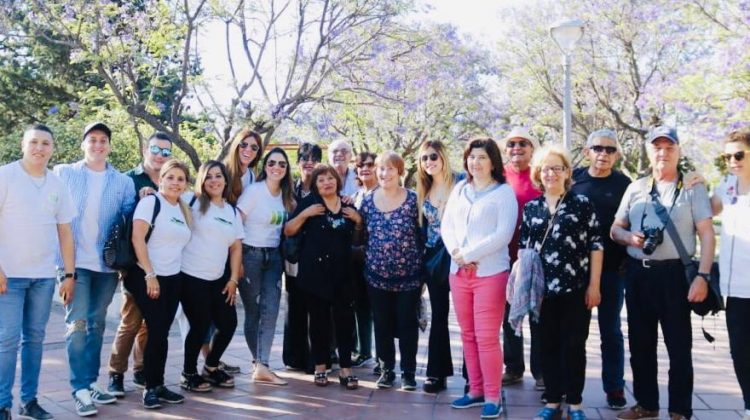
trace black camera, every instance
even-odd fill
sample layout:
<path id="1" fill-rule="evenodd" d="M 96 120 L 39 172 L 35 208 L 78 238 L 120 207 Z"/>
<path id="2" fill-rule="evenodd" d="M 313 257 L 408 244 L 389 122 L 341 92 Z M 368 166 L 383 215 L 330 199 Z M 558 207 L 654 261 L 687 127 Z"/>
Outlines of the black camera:
<path id="1" fill-rule="evenodd" d="M 644 235 L 643 252 L 646 255 L 651 255 L 655 251 L 656 247 L 660 245 L 663 241 L 663 229 L 652 227 L 645 227 L 641 230 Z"/>

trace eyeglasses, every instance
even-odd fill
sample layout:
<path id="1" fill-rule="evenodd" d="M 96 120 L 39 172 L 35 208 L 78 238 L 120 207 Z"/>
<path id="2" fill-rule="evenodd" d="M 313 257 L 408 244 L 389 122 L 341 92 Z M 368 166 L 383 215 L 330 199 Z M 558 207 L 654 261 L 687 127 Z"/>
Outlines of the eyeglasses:
<path id="1" fill-rule="evenodd" d="M 732 154 L 730 153 L 722 154 L 721 156 L 724 160 L 726 163 L 730 162 L 731 158 L 733 158 L 738 162 L 743 160 L 745 156 L 745 151 L 743 150 L 744 151 L 739 151 Z"/>
<path id="2" fill-rule="evenodd" d="M 437 161 L 437 160 L 439 157 L 440 156 L 436 153 L 432 153 L 430 154 L 426 154 L 421 156 L 421 158 L 420 158 L 423 163 L 428 161 L 428 159 L 431 161 Z"/>
<path id="3" fill-rule="evenodd" d="M 338 148 L 340 149 L 335 149 L 331 151 L 333 155 L 334 154 L 347 154 L 351 151 L 349 149 L 345 148 Z"/>
<path id="4" fill-rule="evenodd" d="M 272 168 L 278 164 L 279 168 L 285 169 L 287 166 L 288 165 L 287 162 L 282 160 L 280 161 L 270 160 L 270 159 L 266 162 L 266 166 L 270 168 Z"/>
<path id="5" fill-rule="evenodd" d="M 366 167 L 369 168 L 373 168 L 374 166 L 374 162 L 370 162 L 365 162 L 356 164 L 356 167 L 361 169 L 362 168 Z"/>
<path id="6" fill-rule="evenodd" d="M 256 152 L 261 148 L 256 144 L 250 144 L 247 142 L 244 141 L 239 144 L 239 148 L 244 149 L 248 147 L 249 146 L 252 151 Z"/>
<path id="7" fill-rule="evenodd" d="M 317 163 L 321 161 L 321 159 L 310 154 L 306 155 L 299 155 L 298 161 L 302 162 L 312 162 Z"/>
<path id="8" fill-rule="evenodd" d="M 531 145 L 531 143 L 525 140 L 521 140 L 517 141 L 508 141 L 505 146 L 509 149 L 511 149 L 517 146 L 523 148 Z"/>
<path id="9" fill-rule="evenodd" d="M 156 156 L 160 154 L 161 154 L 162 157 L 166 158 L 171 156 L 172 155 L 171 148 L 162 148 L 156 145 L 150 145 L 149 148 L 150 153 Z"/>
<path id="10" fill-rule="evenodd" d="M 613 146 L 594 145 L 590 147 L 591 150 L 596 153 L 600 153 L 605 152 L 610 155 L 615 153 L 617 152 L 617 148 Z"/>
<path id="11" fill-rule="evenodd" d="M 541 173 L 546 173 L 551 171 L 555 173 L 555 174 L 559 174 L 568 169 L 564 166 L 560 165 L 555 165 L 557 166 L 545 166 L 541 168 Z"/>

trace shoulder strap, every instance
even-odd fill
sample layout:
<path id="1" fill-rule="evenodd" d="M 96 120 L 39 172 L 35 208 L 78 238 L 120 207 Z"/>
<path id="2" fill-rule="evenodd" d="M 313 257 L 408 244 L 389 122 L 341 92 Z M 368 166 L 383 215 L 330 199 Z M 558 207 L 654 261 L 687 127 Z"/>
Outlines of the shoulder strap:
<path id="1" fill-rule="evenodd" d="M 567 193 L 565 193 L 561 198 L 556 207 L 555 210 L 551 216 L 544 236 L 540 246 L 540 252 L 539 250 L 540 253 L 551 229 L 559 209 L 563 203 L 567 195 Z"/>
<path id="2" fill-rule="evenodd" d="M 667 210 L 661 203 L 659 195 L 654 185 L 650 193 L 654 205 L 655 211 L 657 215 L 665 226 L 666 229 L 679 255 L 683 265 L 687 265 L 691 263 L 691 257 L 688 253 Z M 675 195 L 679 194 L 679 189 L 675 194 Z"/>
<path id="3" fill-rule="evenodd" d="M 148 242 L 154 228 L 155 221 L 160 211 L 161 206 L 160 199 L 154 194 L 149 194 L 149 195 L 154 197 L 155 200 L 153 212 L 149 229 L 145 237 L 145 242 Z"/>
<path id="4" fill-rule="evenodd" d="M 189 207 L 193 208 L 192 207 L 196 201 L 197 200 L 197 196 L 194 194 L 191 199 L 189 203 Z"/>

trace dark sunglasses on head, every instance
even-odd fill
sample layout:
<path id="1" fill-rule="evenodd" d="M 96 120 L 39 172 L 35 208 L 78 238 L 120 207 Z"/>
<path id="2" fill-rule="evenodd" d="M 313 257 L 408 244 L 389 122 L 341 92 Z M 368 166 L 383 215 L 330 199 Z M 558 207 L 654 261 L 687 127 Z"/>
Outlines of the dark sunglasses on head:
<path id="1" fill-rule="evenodd" d="M 745 151 L 737 151 L 739 152 L 722 154 L 721 157 L 725 160 L 723 161 L 728 162 L 733 158 L 738 162 L 743 160 L 745 156 Z"/>
<path id="2" fill-rule="evenodd" d="M 244 142 L 244 141 L 239 144 L 239 148 L 244 149 L 248 147 L 249 146 L 251 150 L 256 152 L 259 150 L 259 146 L 256 144 L 249 144 L 248 142 Z"/>
<path id="3" fill-rule="evenodd" d="M 617 148 L 613 146 L 594 145 L 589 148 L 596 153 L 606 152 L 606 154 L 613 154 L 617 152 Z"/>
<path id="4" fill-rule="evenodd" d="M 526 147 L 530 145 L 531 143 L 525 140 L 521 140 L 517 141 L 509 141 L 506 143 L 506 147 L 510 149 L 514 148 L 516 146 L 523 147 L 521 148 Z"/>
<path id="5" fill-rule="evenodd" d="M 171 149 L 169 148 L 162 148 L 156 145 L 150 145 L 149 149 L 150 153 L 156 156 L 157 155 L 161 154 L 161 156 L 166 158 L 171 156 L 172 154 Z"/>
<path id="6" fill-rule="evenodd" d="M 308 155 L 299 155 L 299 159 L 298 159 L 301 163 L 302 161 L 309 162 L 319 162 L 322 160 L 318 157 L 314 156 L 310 154 L 306 154 Z"/>
<path id="7" fill-rule="evenodd" d="M 429 154 L 426 154 L 421 156 L 421 158 L 420 158 L 422 162 L 426 162 L 429 160 L 428 159 L 432 161 L 437 161 L 438 157 L 439 157 L 437 153 L 433 153 Z"/>
<path id="8" fill-rule="evenodd" d="M 266 163 L 267 166 L 271 168 L 277 165 L 277 163 L 280 168 L 285 169 L 287 166 L 287 162 L 285 161 L 279 161 L 271 160 L 269 159 Z"/>
<path id="9" fill-rule="evenodd" d="M 360 163 L 356 164 L 356 167 L 359 168 L 363 168 L 365 167 L 370 168 L 374 167 L 374 162 L 362 162 L 364 163 Z"/>

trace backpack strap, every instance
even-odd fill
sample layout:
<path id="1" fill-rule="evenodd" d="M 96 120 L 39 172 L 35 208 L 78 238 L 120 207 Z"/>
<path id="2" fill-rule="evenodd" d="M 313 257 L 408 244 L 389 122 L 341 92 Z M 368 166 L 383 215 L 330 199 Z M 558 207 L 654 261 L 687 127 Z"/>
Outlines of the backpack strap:
<path id="1" fill-rule="evenodd" d="M 197 199 L 197 196 L 194 194 L 189 203 L 189 207 L 191 207 L 192 208 Z"/>
<path id="2" fill-rule="evenodd" d="M 145 237 L 145 242 L 147 243 L 151 235 L 154 228 L 155 221 L 160 211 L 161 207 L 160 199 L 154 194 L 149 194 L 149 195 L 154 197 L 155 201 L 153 212 L 149 229 Z"/>

